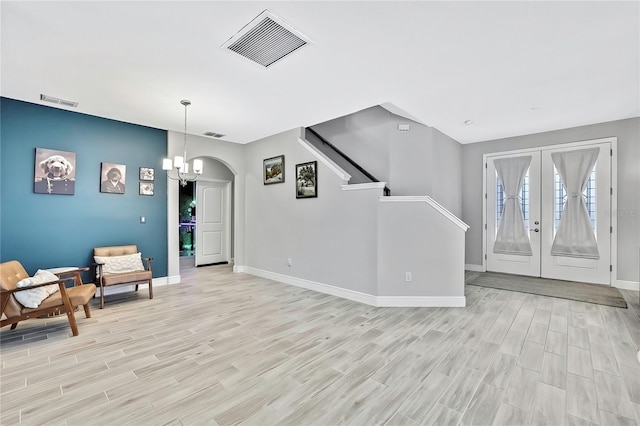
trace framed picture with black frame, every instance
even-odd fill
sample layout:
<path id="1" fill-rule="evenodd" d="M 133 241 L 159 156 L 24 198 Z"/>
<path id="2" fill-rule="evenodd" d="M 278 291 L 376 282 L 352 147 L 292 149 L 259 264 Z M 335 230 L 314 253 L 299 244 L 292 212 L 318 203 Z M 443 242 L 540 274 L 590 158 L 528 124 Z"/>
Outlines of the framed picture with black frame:
<path id="1" fill-rule="evenodd" d="M 152 182 L 142 181 L 140 182 L 139 183 L 139 195 L 153 196 L 154 194 L 154 183 Z"/>
<path id="2" fill-rule="evenodd" d="M 155 172 L 154 168 L 144 167 L 140 167 L 139 170 L 139 179 L 142 181 L 154 181 L 155 177 Z"/>
<path id="3" fill-rule="evenodd" d="M 317 197 L 317 161 L 310 162 L 295 165 L 296 175 L 296 198 L 313 198 Z"/>
<path id="4" fill-rule="evenodd" d="M 264 185 L 279 183 L 285 182 L 285 155 L 280 155 L 275 157 L 269 158 L 263 160 L 263 181 Z"/>

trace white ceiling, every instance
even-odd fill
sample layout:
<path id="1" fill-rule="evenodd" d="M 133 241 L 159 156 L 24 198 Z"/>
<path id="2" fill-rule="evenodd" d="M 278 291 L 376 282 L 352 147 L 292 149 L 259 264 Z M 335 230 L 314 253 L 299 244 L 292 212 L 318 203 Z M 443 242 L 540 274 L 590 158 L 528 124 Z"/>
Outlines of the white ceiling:
<path id="1" fill-rule="evenodd" d="M 180 99 L 190 99 L 188 133 L 201 135 L 208 130 L 225 134 L 224 140 L 245 143 L 300 126 L 310 126 L 382 103 L 441 131 L 460 142 L 468 143 L 640 116 L 640 1 L 533 2 L 326 1 L 256 2 L 207 1 L 73 2 L 1 2 L 1 96 L 51 106 L 39 100 L 40 93 L 80 102 L 75 111 L 162 129 L 183 131 L 185 114 Z M 312 43 L 266 69 L 220 46 L 266 8 L 312 39 Z"/>

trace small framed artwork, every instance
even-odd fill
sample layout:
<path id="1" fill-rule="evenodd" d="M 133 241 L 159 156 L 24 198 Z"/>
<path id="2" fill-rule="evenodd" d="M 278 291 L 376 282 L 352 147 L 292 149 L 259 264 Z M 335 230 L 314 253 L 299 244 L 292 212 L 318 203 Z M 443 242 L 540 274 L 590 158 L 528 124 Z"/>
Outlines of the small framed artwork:
<path id="1" fill-rule="evenodd" d="M 277 156 L 263 160 L 263 177 L 264 185 L 278 183 L 283 183 L 285 180 L 285 159 L 284 155 Z"/>
<path id="2" fill-rule="evenodd" d="M 51 194 L 74 195 L 75 189 L 75 175 L 76 153 L 42 148 L 36 148 L 35 157 L 34 180 L 34 193 Z"/>
<path id="3" fill-rule="evenodd" d="M 152 182 L 139 182 L 139 195 L 143 195 L 152 196 L 154 195 L 154 183 Z"/>
<path id="4" fill-rule="evenodd" d="M 103 162 L 101 166 L 101 179 L 100 192 L 107 193 L 124 194 L 125 192 L 126 165 Z"/>
<path id="5" fill-rule="evenodd" d="M 155 172 L 154 168 L 143 167 L 139 167 L 139 179 L 142 181 L 154 181 L 155 176 Z"/>
<path id="6" fill-rule="evenodd" d="M 296 198 L 312 198 L 317 197 L 317 160 L 312 162 L 298 164 L 295 166 L 296 170 Z"/>

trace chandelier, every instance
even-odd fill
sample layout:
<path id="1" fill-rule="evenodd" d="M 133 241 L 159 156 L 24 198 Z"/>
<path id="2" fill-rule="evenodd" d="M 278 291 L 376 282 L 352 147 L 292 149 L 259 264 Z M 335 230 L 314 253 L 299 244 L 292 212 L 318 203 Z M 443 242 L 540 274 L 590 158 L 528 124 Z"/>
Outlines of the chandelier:
<path id="1" fill-rule="evenodd" d="M 167 173 L 167 177 L 170 179 L 179 181 L 181 186 L 186 186 L 188 182 L 193 182 L 197 180 L 198 176 L 203 173 L 203 161 L 200 159 L 194 159 L 193 164 L 192 173 L 189 172 L 189 164 L 187 161 L 187 107 L 192 103 L 188 100 L 181 100 L 180 102 L 184 107 L 185 111 L 184 132 L 184 137 L 183 156 L 175 156 L 173 160 L 166 158 L 163 159 L 162 167 Z M 175 169 L 176 174 L 175 177 L 171 175 L 171 171 Z"/>

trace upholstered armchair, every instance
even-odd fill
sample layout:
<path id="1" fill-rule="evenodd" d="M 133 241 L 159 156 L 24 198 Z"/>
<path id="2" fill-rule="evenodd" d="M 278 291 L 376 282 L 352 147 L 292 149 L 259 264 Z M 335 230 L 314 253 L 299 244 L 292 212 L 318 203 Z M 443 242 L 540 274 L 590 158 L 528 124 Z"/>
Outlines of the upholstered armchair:
<path id="1" fill-rule="evenodd" d="M 152 279 L 152 264 L 153 258 L 143 258 L 146 264 L 145 268 L 141 254 L 138 250 L 136 245 L 126 245 L 122 246 L 114 246 L 98 247 L 94 248 L 94 258 L 96 265 L 96 274 L 100 290 L 100 308 L 104 308 L 104 300 L 105 288 L 109 286 L 127 284 L 135 284 L 135 291 L 138 291 L 138 285 L 141 283 L 148 283 L 149 294 L 149 298 L 153 300 Z"/>
<path id="2" fill-rule="evenodd" d="M 83 306 L 87 318 L 91 317 L 89 302 L 97 290 L 95 284 L 83 284 L 80 273 L 89 269 L 87 268 L 68 268 L 60 269 L 55 274 L 47 270 L 39 270 L 33 277 L 29 276 L 23 267 L 18 261 L 13 260 L 0 264 L 0 298 L 2 319 L 0 327 L 11 324 L 11 329 L 15 329 L 20 321 L 51 314 L 65 312 L 74 337 L 79 334 L 74 312 L 77 306 Z M 67 288 L 65 283 L 72 280 L 75 286 Z"/>

